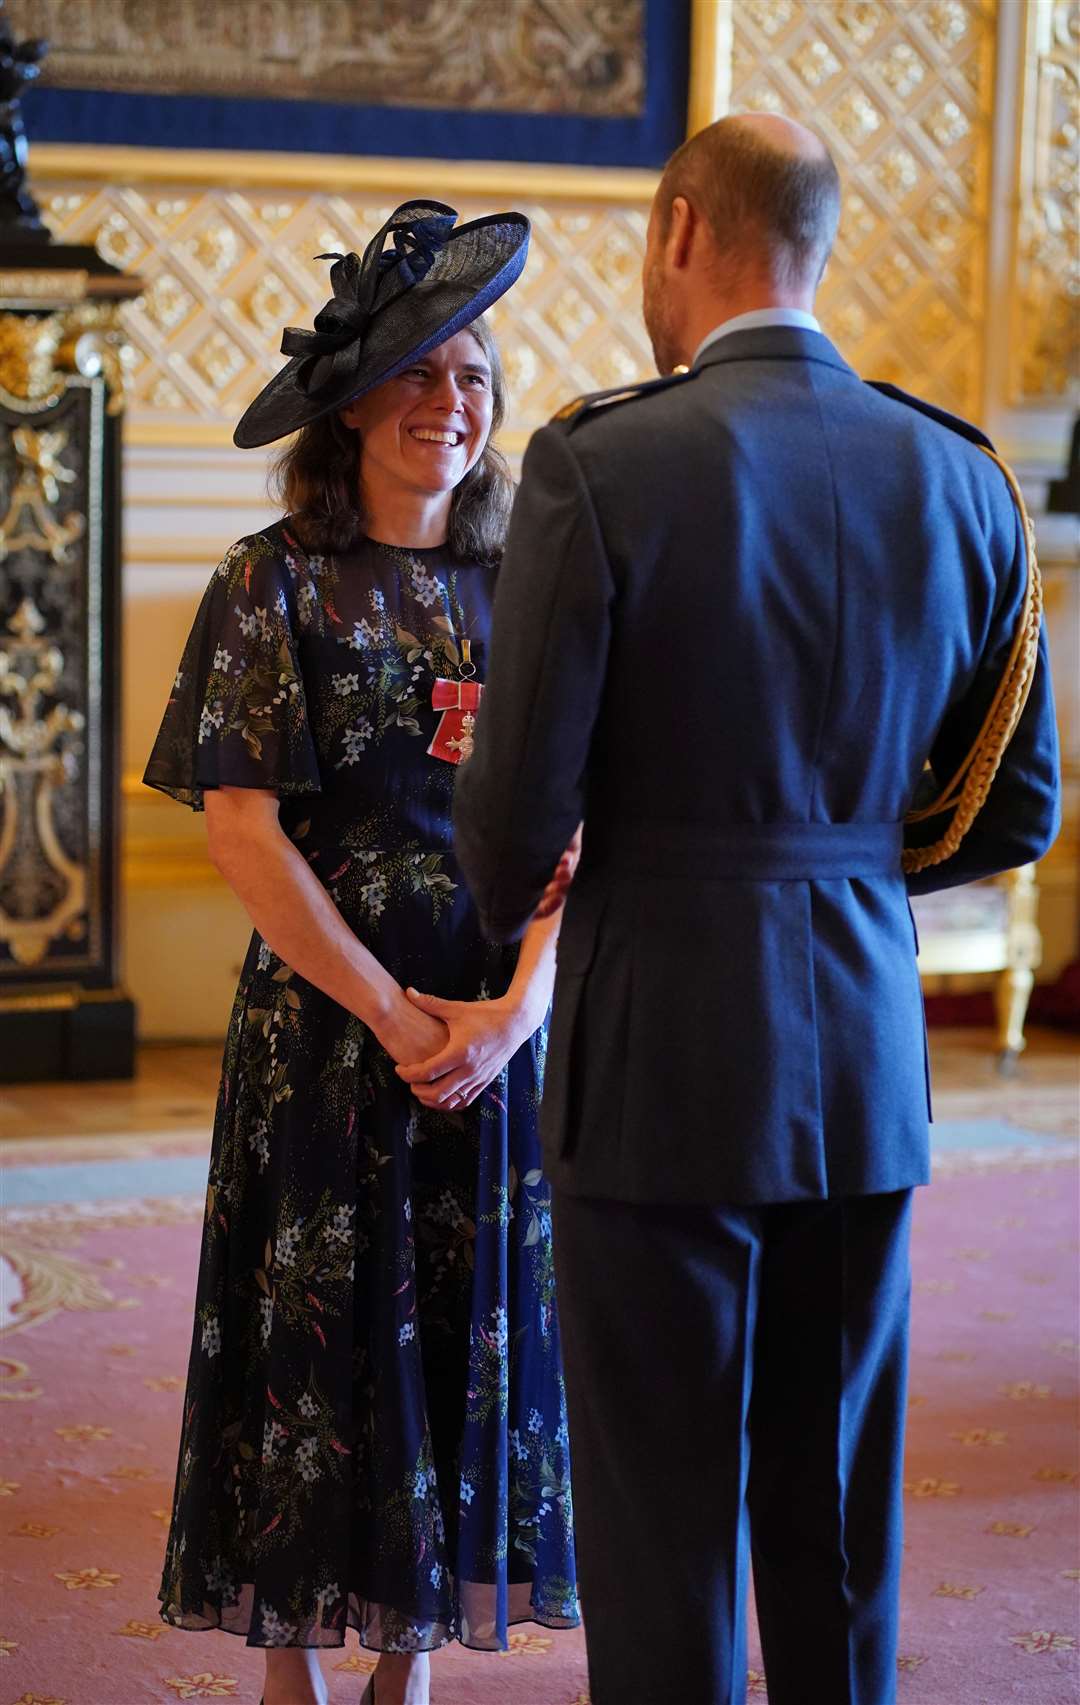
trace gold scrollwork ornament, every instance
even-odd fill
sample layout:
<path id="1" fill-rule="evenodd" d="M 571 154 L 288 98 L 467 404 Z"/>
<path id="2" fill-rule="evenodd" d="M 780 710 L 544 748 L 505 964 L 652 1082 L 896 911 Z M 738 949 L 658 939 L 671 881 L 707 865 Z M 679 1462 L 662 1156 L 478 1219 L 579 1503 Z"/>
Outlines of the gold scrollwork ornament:
<path id="1" fill-rule="evenodd" d="M 59 459 L 70 438 L 67 430 L 25 427 L 14 428 L 12 438 L 17 470 L 6 512 L 0 520 L 0 563 L 17 550 L 28 549 L 43 552 L 59 563 L 66 559 L 69 546 L 83 534 L 86 518 L 74 509 L 61 521 L 50 512 L 59 499 L 61 487 L 74 482 L 76 475 Z"/>
<path id="2" fill-rule="evenodd" d="M 116 304 L 88 301 L 76 305 L 63 313 L 57 363 L 64 372 L 76 372 L 87 378 L 103 376 L 108 390 L 107 414 L 114 416 L 123 412 L 126 403 L 130 374 L 137 360 L 136 353 L 125 332 Z"/>
<path id="3" fill-rule="evenodd" d="M 27 412 L 49 406 L 62 396 L 68 375 L 77 373 L 86 378 L 104 377 L 109 395 L 106 411 L 112 416 L 124 411 L 130 373 L 136 358 L 121 322 L 117 303 L 84 301 L 47 315 L 0 313 L 0 392 L 5 393 L 9 405 Z"/>
<path id="4" fill-rule="evenodd" d="M 79 927 L 87 905 L 87 870 L 65 852 L 54 821 L 55 792 L 76 778 L 81 747 L 77 738 L 86 724 L 82 713 L 56 701 L 46 712 L 42 702 L 55 696 L 65 665 L 61 651 L 44 637 L 45 621 L 29 597 L 8 621 L 8 635 L 0 639 L 0 891 L 8 903 L 0 903 L 0 937 L 20 965 L 31 966 L 43 961 L 50 943 L 64 932 Z"/>
<path id="5" fill-rule="evenodd" d="M 61 391 L 63 382 L 56 365 L 61 333 L 61 315 L 20 315 L 0 313 L 0 388 L 14 399 L 39 405 L 46 404 Z"/>

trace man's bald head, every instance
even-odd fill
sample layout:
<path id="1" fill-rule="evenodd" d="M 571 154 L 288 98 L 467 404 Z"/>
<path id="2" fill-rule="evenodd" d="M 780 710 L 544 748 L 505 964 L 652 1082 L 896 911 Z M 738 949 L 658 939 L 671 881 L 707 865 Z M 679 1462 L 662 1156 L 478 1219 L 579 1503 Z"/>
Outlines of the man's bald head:
<path id="1" fill-rule="evenodd" d="M 662 233 L 669 227 L 673 200 L 683 196 L 706 222 L 723 265 L 737 269 L 768 270 L 779 284 L 817 286 L 831 251 L 839 219 L 840 186 L 835 164 L 821 140 L 804 126 L 777 114 L 749 113 L 724 117 L 690 138 L 668 161 L 657 192 L 655 210 Z"/>

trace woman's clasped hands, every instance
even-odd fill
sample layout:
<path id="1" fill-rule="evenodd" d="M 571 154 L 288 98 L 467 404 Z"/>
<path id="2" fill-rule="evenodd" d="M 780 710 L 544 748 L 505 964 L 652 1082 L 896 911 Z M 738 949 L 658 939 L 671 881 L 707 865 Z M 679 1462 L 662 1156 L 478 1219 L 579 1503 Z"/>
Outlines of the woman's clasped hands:
<path id="1" fill-rule="evenodd" d="M 408 988 L 406 994 L 417 1015 L 438 1021 L 447 1038 L 439 1049 L 414 1064 L 398 1064 L 397 1075 L 412 1088 L 414 1096 L 427 1108 L 456 1111 L 470 1105 L 501 1073 L 506 1064 L 543 1021 L 543 1013 L 536 1019 L 510 998 L 473 1001 L 445 1000 Z"/>

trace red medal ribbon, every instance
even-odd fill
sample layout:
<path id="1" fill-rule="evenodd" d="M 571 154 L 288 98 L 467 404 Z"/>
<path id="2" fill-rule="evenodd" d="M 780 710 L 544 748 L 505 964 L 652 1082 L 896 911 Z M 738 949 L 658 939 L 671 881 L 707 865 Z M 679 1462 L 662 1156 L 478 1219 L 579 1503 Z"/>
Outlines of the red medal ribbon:
<path id="1" fill-rule="evenodd" d="M 434 738 L 428 749 L 429 755 L 454 764 L 459 764 L 467 760 L 472 753 L 477 713 L 484 689 L 482 684 L 472 679 L 457 681 L 437 677 L 433 685 L 432 702 L 434 710 L 443 712 Z"/>

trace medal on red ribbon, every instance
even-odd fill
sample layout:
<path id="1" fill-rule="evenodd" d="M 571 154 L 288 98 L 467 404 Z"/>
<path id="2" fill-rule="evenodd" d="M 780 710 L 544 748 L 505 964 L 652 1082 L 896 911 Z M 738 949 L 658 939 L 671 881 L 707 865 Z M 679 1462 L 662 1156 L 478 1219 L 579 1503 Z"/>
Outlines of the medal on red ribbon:
<path id="1" fill-rule="evenodd" d="M 462 644 L 463 659 L 457 681 L 437 676 L 433 686 L 432 703 L 434 710 L 443 712 L 434 738 L 428 749 L 429 755 L 453 764 L 463 763 L 472 755 L 477 712 L 484 692 L 483 684 L 470 677 L 476 672 L 471 660 L 471 643 L 466 639 Z"/>

